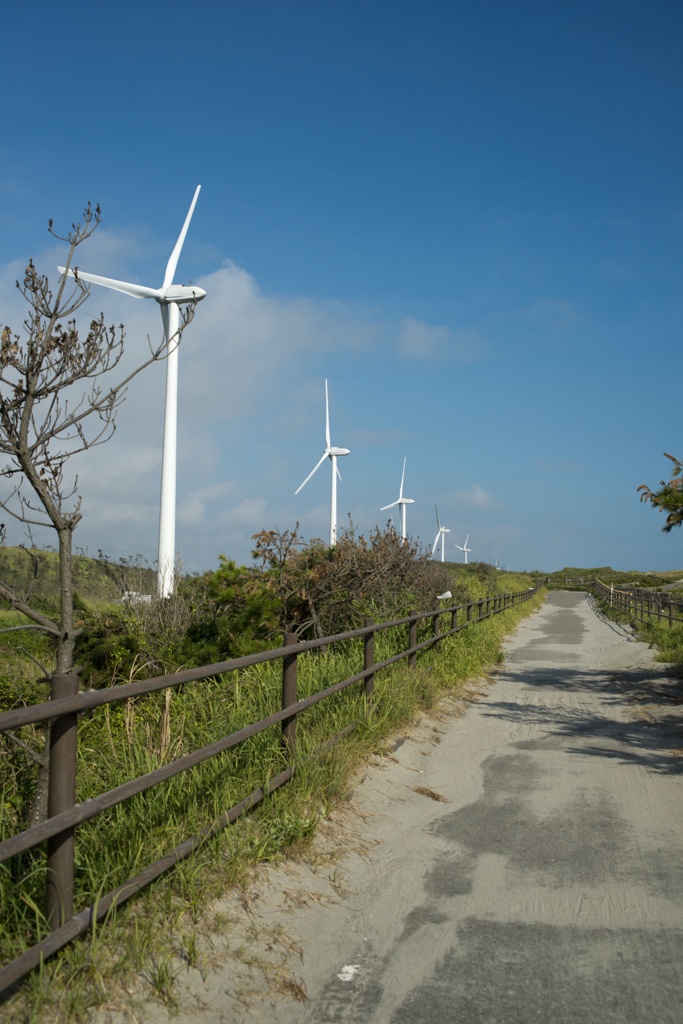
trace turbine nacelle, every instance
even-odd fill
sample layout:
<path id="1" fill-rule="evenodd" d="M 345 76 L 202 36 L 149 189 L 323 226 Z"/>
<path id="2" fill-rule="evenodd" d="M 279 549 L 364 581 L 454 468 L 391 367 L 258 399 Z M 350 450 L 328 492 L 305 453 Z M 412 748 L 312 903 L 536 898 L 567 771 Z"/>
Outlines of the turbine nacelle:
<path id="1" fill-rule="evenodd" d="M 205 298 L 207 293 L 204 289 L 192 285 L 188 286 L 180 285 L 170 287 L 165 290 L 163 296 L 156 297 L 159 303 L 167 303 L 174 302 L 178 304 L 186 304 L 200 301 Z"/>
<path id="2" fill-rule="evenodd" d="M 327 449 L 326 454 L 330 457 L 339 457 L 344 456 L 350 454 L 350 450 L 345 448 L 337 447 L 331 447 Z"/>

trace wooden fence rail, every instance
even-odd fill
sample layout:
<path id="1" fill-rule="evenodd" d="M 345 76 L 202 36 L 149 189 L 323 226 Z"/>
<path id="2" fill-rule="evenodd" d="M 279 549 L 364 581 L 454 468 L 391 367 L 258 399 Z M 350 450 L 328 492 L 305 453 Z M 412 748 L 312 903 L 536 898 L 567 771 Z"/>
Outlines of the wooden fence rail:
<path id="1" fill-rule="evenodd" d="M 376 673 L 405 658 L 413 668 L 418 653 L 451 635 L 531 598 L 545 582 L 527 590 L 443 608 L 379 624 L 366 618 L 364 627 L 321 639 L 299 642 L 294 634 L 284 633 L 283 647 L 177 673 L 79 693 L 79 679 L 75 673 L 52 676 L 51 700 L 0 714 L 0 732 L 42 722 L 49 722 L 50 782 L 47 819 L 0 843 L 0 864 L 45 842 L 47 844 L 46 917 L 51 933 L 0 970 L 0 995 L 47 958 L 104 919 L 108 913 L 169 869 L 293 777 L 296 758 L 296 733 L 298 716 L 307 709 L 354 684 L 362 682 L 365 695 L 371 696 Z M 276 660 L 282 660 L 282 706 L 265 718 L 133 780 L 83 802 L 76 803 L 76 774 L 79 714 L 103 706 Z M 276 725 L 280 725 L 288 767 L 182 843 L 86 908 L 74 914 L 75 829 L 102 812 L 209 759 Z M 297 661 L 305 652 L 356 638 L 363 639 L 363 670 L 304 699 L 297 698 Z M 408 626 L 408 647 L 376 664 L 374 657 L 374 640 L 377 633 L 402 626 Z M 418 623 L 432 619 L 431 636 L 417 643 Z M 336 743 L 357 725 L 351 722 L 326 744 Z M 441 632 L 441 619 L 450 614 L 450 629 Z"/>
<path id="2" fill-rule="evenodd" d="M 673 628 L 674 624 L 683 623 L 683 617 L 673 613 L 680 610 L 679 604 L 674 602 L 671 598 L 661 592 L 645 590 L 641 588 L 632 590 L 623 590 L 613 586 L 609 587 L 597 579 L 590 584 L 597 597 L 617 610 L 639 621 L 644 623 L 652 619 L 667 623 L 669 628 Z"/>

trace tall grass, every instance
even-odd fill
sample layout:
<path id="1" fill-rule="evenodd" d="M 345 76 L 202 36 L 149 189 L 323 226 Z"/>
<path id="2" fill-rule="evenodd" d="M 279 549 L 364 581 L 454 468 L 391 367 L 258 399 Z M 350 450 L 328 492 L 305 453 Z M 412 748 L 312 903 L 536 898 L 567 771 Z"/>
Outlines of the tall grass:
<path id="1" fill-rule="evenodd" d="M 172 995 L 172 963 L 190 921 L 198 919 L 207 902 L 227 887 L 244 881 L 250 866 L 308 839 L 330 807 L 346 795 L 355 767 L 372 752 L 380 751 L 390 737 L 447 693 L 458 693 L 463 683 L 500 661 L 502 637 L 544 600 L 540 596 L 440 641 L 438 649 L 423 651 L 413 671 L 403 662 L 377 674 L 372 700 L 366 698 L 359 683 L 304 711 L 297 724 L 297 766 L 294 778 L 238 822 L 202 846 L 196 854 L 159 880 L 129 906 L 112 912 L 105 928 L 63 950 L 30 978 L 3 1011 L 14 1021 L 81 1020 L 117 979 L 145 971 L 160 994 Z M 274 662 L 98 709 L 79 721 L 78 798 L 79 802 L 134 778 L 277 711 L 281 700 L 281 663 Z M 283 770 L 287 763 L 278 726 L 104 813 L 77 829 L 75 908 L 80 910 L 174 847 Z M 45 881 L 45 854 L 39 849 L 0 866 L 0 954 L 6 963 L 46 933 L 42 911 Z M 298 697 L 306 697 L 363 669 L 362 640 L 304 654 L 298 658 Z M 406 647 L 406 628 L 376 634 L 374 659 L 378 662 Z M 354 721 L 357 728 L 332 750 L 325 743 Z M 3 815 L 5 834 L 12 834 L 11 815 Z M 3 809 L 13 795 L 4 792 Z"/>

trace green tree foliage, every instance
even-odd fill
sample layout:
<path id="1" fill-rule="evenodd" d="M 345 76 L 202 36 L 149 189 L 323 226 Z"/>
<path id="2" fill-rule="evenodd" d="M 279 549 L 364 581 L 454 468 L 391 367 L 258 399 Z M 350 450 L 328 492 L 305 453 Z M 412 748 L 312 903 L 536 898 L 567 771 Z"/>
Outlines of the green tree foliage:
<path id="1" fill-rule="evenodd" d="M 305 541 L 298 532 L 298 523 L 294 530 L 265 530 L 254 536 L 256 565 L 246 567 L 221 554 L 217 570 L 184 579 L 165 602 L 123 604 L 89 616 L 77 644 L 77 657 L 88 685 L 95 686 L 146 675 L 163 674 L 182 668 L 215 663 L 280 645 L 285 630 L 306 639 L 333 635 L 362 625 L 365 615 L 381 621 L 402 617 L 412 610 L 423 611 L 435 608 L 437 594 L 450 589 L 455 600 L 470 598 L 469 577 L 457 580 L 452 566 L 433 561 L 414 544 L 402 542 L 394 530 L 374 530 L 368 540 L 349 529 L 332 549 L 320 540 Z"/>
<path id="2" fill-rule="evenodd" d="M 147 604 L 135 600 L 85 615 L 85 625 L 77 645 L 77 656 L 84 679 L 90 687 L 219 662 L 280 644 L 279 601 L 258 569 L 238 565 L 232 560 L 221 554 L 218 570 L 182 579 L 169 598 Z"/>
<path id="3" fill-rule="evenodd" d="M 196 663 L 201 664 L 255 652 L 277 643 L 273 636 L 280 631 L 280 614 L 281 602 L 258 570 L 240 565 L 224 555 L 219 555 L 219 570 L 205 574 L 203 598 L 186 633 L 186 652 L 195 660 L 203 649 L 203 655 Z M 192 582 L 184 584 L 191 592 Z"/>
<path id="4" fill-rule="evenodd" d="M 649 501 L 654 507 L 667 514 L 666 523 L 662 528 L 663 532 L 670 532 L 674 527 L 679 526 L 683 523 L 683 463 L 671 454 L 663 453 L 674 465 L 672 477 L 669 481 L 662 480 L 658 490 L 653 491 L 646 485 L 639 485 L 640 501 Z"/>

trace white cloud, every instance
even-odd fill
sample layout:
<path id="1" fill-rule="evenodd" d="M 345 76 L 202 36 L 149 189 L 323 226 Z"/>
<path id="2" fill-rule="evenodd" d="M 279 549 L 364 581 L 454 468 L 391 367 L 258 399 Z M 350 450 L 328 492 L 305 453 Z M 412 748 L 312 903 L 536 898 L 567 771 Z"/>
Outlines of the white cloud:
<path id="1" fill-rule="evenodd" d="M 211 484 L 193 491 L 179 501 L 177 509 L 177 522 L 189 525 L 200 525 L 205 521 L 209 505 L 214 501 L 220 498 L 224 498 L 234 491 L 234 486 L 227 482 Z"/>
<path id="2" fill-rule="evenodd" d="M 411 435 L 411 423 L 367 423 L 348 383 L 351 374 L 377 357 L 383 363 L 395 352 L 396 320 L 359 304 L 262 293 L 254 276 L 231 261 L 195 281 L 208 292 L 182 340 L 179 363 L 177 545 L 189 570 L 212 564 L 219 549 L 246 558 L 253 532 L 277 524 L 290 529 L 298 518 L 307 536 L 327 536 L 329 481 L 318 481 L 295 499 L 293 491 L 319 457 L 323 439 L 322 377 L 331 372 L 331 399 L 334 427 L 342 428 L 345 413 L 351 447 L 385 445 Z M 76 545 L 118 556 L 143 551 L 151 562 L 156 555 L 165 380 L 165 363 L 150 366 L 131 382 L 112 441 L 77 458 L 66 470 L 78 474 L 84 517 L 75 537 Z M 126 349 L 116 380 L 137 365 L 147 353 L 147 337 L 158 343 L 162 328 L 158 305 L 93 286 L 84 316 L 104 311 L 105 322 L 126 324 Z M 101 230 L 96 233 L 79 263 L 90 272 L 154 284 L 146 268 L 158 262 L 158 248 L 141 233 L 117 233 Z M 399 349 L 410 359 L 467 359 L 479 357 L 484 347 L 478 336 L 409 318 L 399 324 Z M 21 324 L 26 310 L 13 283 L 26 266 L 23 259 L 0 266 L 0 303 L 6 323 Z M 64 260 L 63 246 L 51 246 L 36 257 L 35 264 L 57 282 L 56 265 Z M 357 508 L 348 497 L 354 486 L 353 473 L 345 475 L 338 512 L 341 524 L 349 508 L 358 522 Z M 383 516 L 372 508 L 365 530 Z M 18 526 L 7 542 L 24 539 Z M 365 484 L 364 501 L 375 484 L 374 478 Z M 346 381 L 335 376 L 334 366 L 342 366 Z M 380 388 L 377 394 L 379 408 L 386 397 Z M 389 497 L 376 495 L 377 508 Z M 133 272 L 138 259 L 144 266 L 140 273 Z M 386 403 L 385 416 L 391 417 L 393 407 Z"/>
<path id="3" fill-rule="evenodd" d="M 406 359 L 434 361 L 441 358 L 467 363 L 481 360 L 487 353 L 488 345 L 484 338 L 473 331 L 461 329 L 452 330 L 442 325 L 433 325 L 411 318 L 405 318 L 400 325 L 397 349 L 399 356 Z"/>
<path id="4" fill-rule="evenodd" d="M 471 488 L 456 490 L 456 500 L 462 504 L 475 508 L 481 509 L 490 508 L 499 508 L 503 505 L 494 499 L 492 495 L 479 484 L 474 484 Z"/>
<path id="5" fill-rule="evenodd" d="M 263 518 L 267 504 L 266 500 L 261 496 L 244 499 L 230 509 L 225 510 L 220 516 L 220 522 L 227 526 L 252 527 L 255 523 L 257 529 Z"/>

